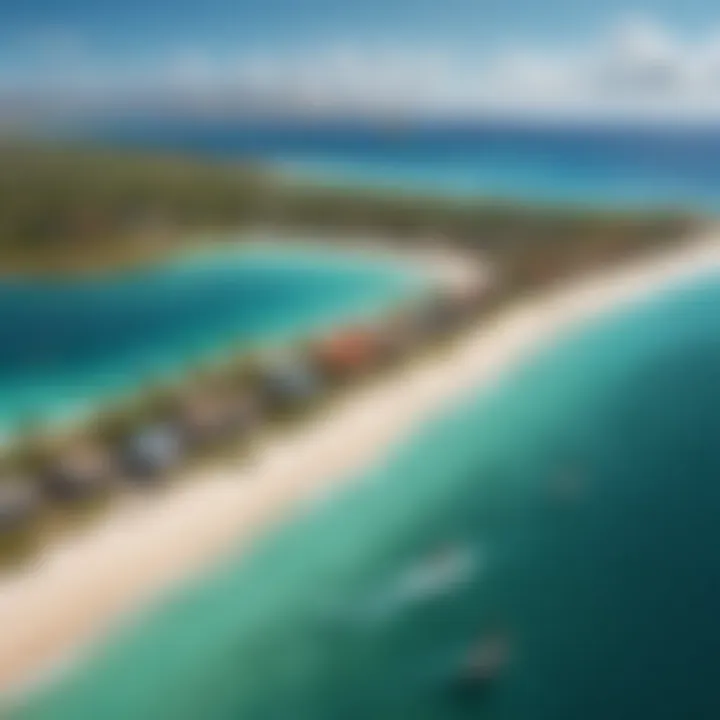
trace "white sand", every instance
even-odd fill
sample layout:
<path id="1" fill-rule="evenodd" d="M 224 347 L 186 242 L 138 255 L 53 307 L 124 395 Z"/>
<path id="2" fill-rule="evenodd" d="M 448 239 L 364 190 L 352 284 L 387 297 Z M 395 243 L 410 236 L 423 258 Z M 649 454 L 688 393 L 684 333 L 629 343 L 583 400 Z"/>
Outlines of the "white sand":
<path id="1" fill-rule="evenodd" d="M 474 389 L 492 385 L 505 372 L 539 346 L 600 313 L 619 308 L 701 272 L 720 269 L 720 236 L 708 234 L 679 249 L 569 284 L 543 296 L 522 301 L 467 334 L 446 353 L 420 361 L 395 376 L 382 379 L 349 393 L 324 416 L 309 420 L 281 437 L 264 439 L 250 464 L 227 465 L 202 471 L 189 481 L 156 496 L 121 503 L 95 528 L 47 551 L 38 567 L 0 581 L 0 691 L 13 694 L 42 677 L 118 623 L 180 581 L 189 578 L 227 551 L 249 545 L 259 532 L 313 502 L 366 467 L 383 461 L 383 455 L 393 444 L 408 436 L 424 418 Z"/>

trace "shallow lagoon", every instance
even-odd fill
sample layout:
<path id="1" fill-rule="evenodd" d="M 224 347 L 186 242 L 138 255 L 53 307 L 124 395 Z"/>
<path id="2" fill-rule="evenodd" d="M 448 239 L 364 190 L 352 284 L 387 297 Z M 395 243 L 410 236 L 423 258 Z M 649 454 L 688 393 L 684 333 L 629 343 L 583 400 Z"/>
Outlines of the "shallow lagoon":
<path id="1" fill-rule="evenodd" d="M 356 315 L 379 310 L 402 299 L 418 289 L 421 279 L 407 268 L 387 261 L 375 261 L 338 251 L 303 248 L 286 249 L 251 245 L 222 247 L 188 254 L 150 268 L 100 278 L 50 281 L 7 278 L 0 280 L 0 431 L 8 435 L 31 424 L 70 417 L 92 410 L 106 399 L 137 390 L 231 351 L 240 352 L 266 343 L 286 340 Z"/>

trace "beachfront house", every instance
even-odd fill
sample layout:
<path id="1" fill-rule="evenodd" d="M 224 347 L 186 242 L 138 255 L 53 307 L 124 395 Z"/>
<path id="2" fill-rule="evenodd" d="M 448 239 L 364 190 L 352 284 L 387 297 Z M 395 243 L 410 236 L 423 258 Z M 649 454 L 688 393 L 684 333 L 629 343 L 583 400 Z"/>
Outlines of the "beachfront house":
<path id="1" fill-rule="evenodd" d="M 411 309 L 406 308 L 384 319 L 375 329 L 375 348 L 378 364 L 389 365 L 401 361 L 406 358 L 424 342 L 419 330 L 417 321 Z"/>
<path id="2" fill-rule="evenodd" d="M 333 379 L 338 379 L 355 375 L 369 369 L 378 358 L 378 345 L 377 338 L 371 330 L 363 328 L 353 328 L 335 333 L 317 343 L 313 354 L 316 363 L 323 373 Z"/>
<path id="3" fill-rule="evenodd" d="M 258 369 L 258 389 L 264 402 L 269 408 L 284 409 L 293 408 L 316 399 L 324 388 L 320 376 L 309 361 L 296 355 L 282 354 L 266 358 L 260 365 Z"/>
<path id="4" fill-rule="evenodd" d="M 169 471 L 177 466 L 185 456 L 186 444 L 181 431 L 170 422 L 156 422 L 142 427 L 132 432 L 125 442 L 120 454 L 120 462 L 125 473 L 131 479 L 144 479 L 155 478 Z"/>
<path id="5" fill-rule="evenodd" d="M 232 433 L 239 435 L 244 434 L 256 427 L 262 421 L 263 413 L 262 403 L 258 393 L 249 389 L 245 389 L 239 393 L 229 398 L 226 421 Z"/>
<path id="6" fill-rule="evenodd" d="M 39 510 L 42 503 L 42 498 L 37 486 L 29 478 L 21 477 L 5 477 L 0 480 L 0 533 L 13 532 L 27 523 Z"/>
<path id="7" fill-rule="evenodd" d="M 81 443 L 58 451 L 49 458 L 41 472 L 41 483 L 47 494 L 55 500 L 73 500 L 86 498 L 97 494 L 107 486 L 115 474 L 116 469 L 111 457 L 102 447 L 87 443 Z"/>
<path id="8" fill-rule="evenodd" d="M 213 393 L 199 392 L 193 397 L 186 398 L 177 409 L 175 422 L 187 446 L 200 448 L 219 442 L 224 442 L 244 433 L 256 424 L 260 416 L 258 399 L 247 390 L 239 391 L 228 388 Z"/>
<path id="9" fill-rule="evenodd" d="M 228 434 L 228 405 L 227 400 L 204 393 L 198 393 L 194 396 L 185 398 L 180 402 L 175 415 L 175 424 L 185 444 L 189 447 L 202 447 L 220 440 Z"/>
<path id="10" fill-rule="evenodd" d="M 413 313 L 413 321 L 415 325 L 415 331 L 422 339 L 431 339 L 435 337 L 440 337 L 451 331 L 461 317 L 461 306 L 455 302 L 453 298 L 443 294 L 437 294 L 417 306 Z"/>

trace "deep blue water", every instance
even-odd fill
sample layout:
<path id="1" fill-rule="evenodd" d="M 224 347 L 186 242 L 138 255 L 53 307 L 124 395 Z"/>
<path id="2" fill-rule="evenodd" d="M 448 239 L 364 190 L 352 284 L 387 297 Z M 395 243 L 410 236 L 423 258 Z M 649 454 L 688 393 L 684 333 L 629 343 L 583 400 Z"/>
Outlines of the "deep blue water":
<path id="1" fill-rule="evenodd" d="M 254 125 L 225 122 L 186 122 L 158 119 L 101 125 L 82 131 L 113 142 L 145 147 L 172 149 L 227 160 L 239 158 L 269 162 L 288 171 L 333 183 L 359 183 L 398 189 L 472 195 L 550 203 L 632 207 L 671 206 L 714 211 L 720 210 L 720 130 L 713 127 L 541 127 L 445 124 L 375 127 L 353 123 L 292 124 L 272 123 Z"/>
<path id="2" fill-rule="evenodd" d="M 474 397 L 421 429 L 411 442 L 349 490 L 262 543 L 253 557 L 232 561 L 141 620 L 30 716 L 38 720 L 271 720 L 468 720 L 475 717 L 490 720 L 715 720 L 720 716 L 717 659 L 720 655 L 720 522 L 720 452 L 718 448 L 720 385 L 720 281 L 707 278 L 570 335 L 509 373 L 494 390 Z M 512 661 L 493 689 L 477 699 L 452 695 L 447 686 L 469 646 L 499 626 L 511 640 Z M 460 548 L 472 558 L 471 572 L 459 586 L 399 594 L 413 568 L 421 567 L 438 547 Z"/>
<path id="3" fill-rule="evenodd" d="M 11 433 L 32 423 L 45 422 L 85 412 L 112 398 L 137 391 L 229 352 L 241 352 L 263 343 L 278 341 L 319 328 L 348 316 L 372 311 L 397 302 L 421 286 L 412 273 L 389 264 L 359 261 L 339 253 L 288 249 L 277 251 L 232 247 L 190 255 L 147 270 L 94 279 L 63 281 L 2 279 L 0 285 L 0 430 Z"/>

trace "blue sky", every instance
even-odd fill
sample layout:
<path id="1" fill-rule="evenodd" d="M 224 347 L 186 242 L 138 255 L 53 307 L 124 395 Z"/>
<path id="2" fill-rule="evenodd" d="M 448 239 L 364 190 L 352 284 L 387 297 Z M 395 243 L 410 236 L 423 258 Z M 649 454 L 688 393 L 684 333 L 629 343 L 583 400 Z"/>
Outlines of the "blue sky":
<path id="1" fill-rule="evenodd" d="M 144 89 L 146 96 L 167 94 L 207 106 L 250 89 L 313 104 L 403 102 L 414 106 L 491 107 L 507 87 L 512 105 L 528 94 L 536 107 L 578 100 L 591 85 L 596 95 L 621 88 L 625 104 L 639 81 L 644 98 L 653 82 L 665 95 L 666 106 L 677 104 L 679 91 L 690 94 L 682 106 L 698 102 L 720 78 L 720 10 L 707 0 L 649 0 L 629 6 L 624 0 L 357 0 L 349 3 L 330 0 L 162 0 L 115 2 L 104 0 L 23 0 L 3 9 L 0 24 L 0 91 L 65 92 L 70 88 L 83 97 L 95 94 L 119 97 Z M 581 101 L 589 107 L 596 101 L 588 96 Z M 567 66 L 581 68 L 568 77 Z"/>
<path id="2" fill-rule="evenodd" d="M 63 29 L 97 45 L 130 51 L 134 49 L 151 50 L 154 44 L 219 43 L 227 46 L 239 41 L 270 43 L 326 38 L 335 34 L 356 35 L 393 34 L 412 39 L 442 36 L 450 41 L 487 42 L 506 36 L 562 38 L 571 34 L 590 35 L 625 14 L 635 14 L 658 18 L 663 23 L 690 33 L 701 29 L 720 16 L 720 8 L 714 10 L 710 0 L 652 0 L 630 5 L 624 0 L 450 0 L 205 0 L 131 0 L 122 3 L 105 0 L 23 0 L 9 4 L 2 10 L 0 35 L 4 44 L 50 30 Z"/>

